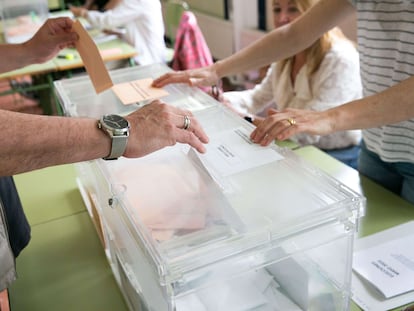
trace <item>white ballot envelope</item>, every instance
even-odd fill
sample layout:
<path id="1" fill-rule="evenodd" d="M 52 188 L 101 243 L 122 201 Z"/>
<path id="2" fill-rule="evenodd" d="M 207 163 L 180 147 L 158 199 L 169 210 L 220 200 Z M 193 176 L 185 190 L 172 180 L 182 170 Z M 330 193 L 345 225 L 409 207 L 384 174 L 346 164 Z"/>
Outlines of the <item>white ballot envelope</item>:
<path id="1" fill-rule="evenodd" d="M 352 289 L 354 302 L 365 310 L 389 310 L 414 301 L 414 221 L 406 223 L 360 239 L 356 240 L 353 262 Z"/>

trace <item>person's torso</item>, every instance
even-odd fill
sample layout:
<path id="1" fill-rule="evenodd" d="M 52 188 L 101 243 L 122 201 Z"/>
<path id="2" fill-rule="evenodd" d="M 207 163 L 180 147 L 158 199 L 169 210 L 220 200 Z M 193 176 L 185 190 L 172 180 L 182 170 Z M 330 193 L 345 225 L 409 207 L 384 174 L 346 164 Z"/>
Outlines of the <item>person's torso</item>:
<path id="1" fill-rule="evenodd" d="M 363 84 L 364 96 L 369 96 L 380 92 L 402 81 L 414 76 L 414 2 L 406 0 L 379 1 L 359 0 L 353 2 L 358 12 L 358 45 L 361 61 L 361 75 Z M 405 121 L 376 128 L 368 129 L 363 131 L 363 136 L 368 149 L 378 154 L 385 162 L 409 162 L 414 163 L 414 118 Z M 398 109 L 398 103 L 395 103 L 395 108 Z"/>

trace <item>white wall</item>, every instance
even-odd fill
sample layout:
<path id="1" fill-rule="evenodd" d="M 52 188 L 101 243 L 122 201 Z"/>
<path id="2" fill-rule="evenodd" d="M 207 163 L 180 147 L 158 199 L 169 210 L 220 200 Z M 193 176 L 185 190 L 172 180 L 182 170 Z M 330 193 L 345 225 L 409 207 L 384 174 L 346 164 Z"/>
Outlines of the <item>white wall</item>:
<path id="1" fill-rule="evenodd" d="M 232 54 L 234 50 L 234 31 L 232 22 L 222 19 L 210 16 L 202 13 L 194 12 L 198 23 L 212 54 L 215 59 L 221 59 L 226 57 Z"/>

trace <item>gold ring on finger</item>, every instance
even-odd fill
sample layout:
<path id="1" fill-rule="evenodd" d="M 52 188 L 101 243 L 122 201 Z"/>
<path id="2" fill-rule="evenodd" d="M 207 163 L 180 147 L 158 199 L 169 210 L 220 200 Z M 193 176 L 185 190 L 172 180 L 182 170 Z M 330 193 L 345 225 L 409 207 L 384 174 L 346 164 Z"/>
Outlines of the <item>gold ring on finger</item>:
<path id="1" fill-rule="evenodd" d="M 290 126 L 292 126 L 296 124 L 296 120 L 293 118 L 287 118 L 289 119 L 285 119 L 289 122 Z"/>

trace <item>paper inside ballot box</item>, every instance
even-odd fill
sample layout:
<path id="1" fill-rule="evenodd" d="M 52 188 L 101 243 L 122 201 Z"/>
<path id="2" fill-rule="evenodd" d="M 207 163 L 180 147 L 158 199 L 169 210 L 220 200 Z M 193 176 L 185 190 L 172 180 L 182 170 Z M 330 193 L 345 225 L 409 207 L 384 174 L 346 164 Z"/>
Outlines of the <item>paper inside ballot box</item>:
<path id="1" fill-rule="evenodd" d="M 245 230 L 245 226 L 226 198 L 205 170 L 195 168 L 191 158 L 183 155 L 179 149 L 176 154 L 173 150 L 164 149 L 145 157 L 145 161 L 138 159 L 124 159 L 112 166 L 113 175 L 117 183 L 125 186 L 125 198 L 129 203 L 129 212 L 132 219 L 136 220 L 136 225 L 142 224 L 150 232 L 155 240 L 164 241 L 188 235 L 196 235 L 196 232 L 217 232 L 217 234 L 225 234 L 224 231 L 235 232 L 241 232 Z"/>

